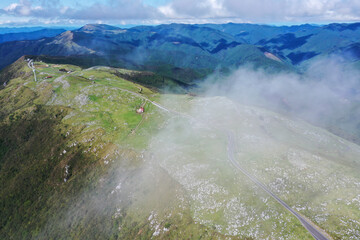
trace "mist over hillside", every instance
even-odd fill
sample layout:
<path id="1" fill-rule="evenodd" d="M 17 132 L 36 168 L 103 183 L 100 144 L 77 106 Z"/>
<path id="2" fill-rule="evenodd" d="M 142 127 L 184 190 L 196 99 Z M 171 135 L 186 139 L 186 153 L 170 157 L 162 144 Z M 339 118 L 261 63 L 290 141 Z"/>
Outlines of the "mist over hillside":
<path id="1" fill-rule="evenodd" d="M 342 59 L 336 56 L 332 57 L 319 59 L 311 63 L 302 74 L 292 73 L 285 73 L 269 74 L 265 71 L 261 70 L 256 70 L 250 65 L 241 67 L 219 81 L 219 76 L 210 76 L 207 80 L 202 83 L 202 87 L 207 88 L 207 94 L 226 96 L 240 103 L 248 105 L 258 106 L 305 120 L 311 123 L 327 129 L 334 133 L 351 141 L 359 143 L 360 131 L 360 87 L 359 70 L 352 66 L 344 65 Z"/>

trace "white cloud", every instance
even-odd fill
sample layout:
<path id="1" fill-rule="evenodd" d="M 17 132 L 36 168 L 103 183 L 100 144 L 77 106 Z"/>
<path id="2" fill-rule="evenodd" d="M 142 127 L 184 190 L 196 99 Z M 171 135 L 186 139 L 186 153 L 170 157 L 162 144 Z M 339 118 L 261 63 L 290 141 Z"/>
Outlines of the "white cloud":
<path id="1" fill-rule="evenodd" d="M 134 0 L 130 1 L 126 0 L 109 0 L 104 3 L 96 3 L 86 6 L 78 5 L 78 8 L 72 8 L 68 6 L 64 6 L 59 0 L 50 0 L 48 1 L 42 0 L 38 3 L 41 5 L 35 5 L 28 0 L 19 0 L 19 2 L 10 4 L 10 5 L 0 10 L 0 14 L 11 16 L 25 16 L 41 19 L 62 19 L 91 20 L 97 21 L 106 20 L 113 20 L 150 19 L 163 18 L 163 16 L 157 8 L 146 5 L 140 0 Z"/>
<path id="2" fill-rule="evenodd" d="M 31 3 L 27 0 L 20 0 L 19 3 L 13 3 L 3 9 L 6 13 L 13 15 L 28 16 L 31 12 L 32 11 L 31 7 Z"/>
<path id="3" fill-rule="evenodd" d="M 274 1 L 262 0 L 171 0 L 164 4 L 154 6 L 148 5 L 152 1 L 138 0 L 116 0 L 92 1 L 85 5 L 76 4 L 71 7 L 63 4 L 61 0 L 19 0 L 0 10 L 0 15 L 5 16 L 15 16 L 42 19 L 49 21 L 57 20 L 66 21 L 70 20 L 75 21 L 87 21 L 91 20 L 95 21 L 112 22 L 141 23 L 145 22 L 150 23 L 181 22 L 191 23 L 214 22 L 259 22 L 263 23 L 298 22 L 310 22 L 353 21 L 360 20 L 360 1 L 356 0 L 278 0 Z"/>
<path id="4" fill-rule="evenodd" d="M 18 6 L 19 8 L 19 4 L 17 3 L 13 3 L 3 9 L 4 10 L 9 12 L 14 11 Z"/>
<path id="5" fill-rule="evenodd" d="M 168 4 L 164 6 L 159 7 L 160 11 L 167 17 L 172 18 L 216 18 L 229 16 L 229 12 L 224 8 L 222 0 L 204 0 L 200 1 L 188 0 L 174 0 Z"/>
<path id="6" fill-rule="evenodd" d="M 202 18 L 241 18 L 247 21 L 258 22 L 269 22 L 294 21 L 303 22 L 310 21 L 314 22 L 321 21 L 347 21 L 360 20 L 360 1 L 354 0 L 279 0 L 275 1 L 259 0 L 201 0 L 197 1 L 187 0 L 173 0 L 168 4 L 160 8 L 161 12 L 167 17 L 172 18 L 190 17 L 195 19 Z"/>
<path id="7" fill-rule="evenodd" d="M 124 0 L 118 0 L 116 1 L 113 0 L 106 3 L 108 4 L 96 3 L 87 7 L 78 10 L 74 9 L 68 9 L 64 14 L 65 17 L 77 19 L 102 20 L 110 20 L 133 19 L 141 19 L 158 18 L 163 17 L 157 8 L 156 8 L 142 4 L 144 3 L 140 0 L 134 0 L 130 1 Z"/>

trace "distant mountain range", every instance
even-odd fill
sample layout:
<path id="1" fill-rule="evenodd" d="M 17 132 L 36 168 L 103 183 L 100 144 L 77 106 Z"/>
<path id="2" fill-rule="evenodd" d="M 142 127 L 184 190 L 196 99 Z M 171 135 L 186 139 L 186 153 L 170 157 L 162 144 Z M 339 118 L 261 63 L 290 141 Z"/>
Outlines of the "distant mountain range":
<path id="1" fill-rule="evenodd" d="M 288 62 L 296 66 L 300 65 L 317 56 L 327 56 L 333 54 L 337 54 L 355 61 L 359 60 L 359 49 L 360 23 L 344 24 L 335 23 L 323 26 L 306 24 L 297 26 L 283 26 L 277 27 L 265 25 L 243 24 L 234 24 L 230 23 L 221 25 L 213 24 L 202 25 L 233 35 L 237 40 L 263 47 L 283 60 Z"/>
<path id="2" fill-rule="evenodd" d="M 333 24 L 321 26 L 307 24 L 296 26 L 276 26 L 227 23 L 229 24 L 207 24 L 197 25 L 175 24 L 152 26 L 139 26 L 128 29 L 123 29 L 113 26 L 98 24 L 90 24 L 76 30 L 64 32 L 54 37 L 12 42 L 7 42 L 0 44 L 0 68 L 5 67 L 24 55 L 33 55 L 45 57 L 47 61 L 76 64 L 82 66 L 104 65 L 142 70 L 150 70 L 168 77 L 172 77 L 185 83 L 190 83 L 217 70 L 226 71 L 244 64 L 250 64 L 257 68 L 261 67 L 272 71 L 297 71 L 314 59 L 335 54 L 343 56 L 348 62 L 357 62 L 360 58 L 360 23 L 346 24 Z"/>
<path id="3" fill-rule="evenodd" d="M 47 37 L 54 37 L 66 31 L 65 29 L 42 29 L 38 30 L 29 32 L 20 32 L 10 33 L 0 34 L 0 43 L 8 42 L 13 41 L 32 40 L 34 40 Z"/>
<path id="4" fill-rule="evenodd" d="M 44 27 L 38 26 L 36 27 L 0 27 L 0 34 L 17 33 L 22 33 L 33 32 L 45 29 L 60 29 L 56 27 Z M 75 28 L 64 27 L 60 27 L 61 29 L 72 30 Z"/>

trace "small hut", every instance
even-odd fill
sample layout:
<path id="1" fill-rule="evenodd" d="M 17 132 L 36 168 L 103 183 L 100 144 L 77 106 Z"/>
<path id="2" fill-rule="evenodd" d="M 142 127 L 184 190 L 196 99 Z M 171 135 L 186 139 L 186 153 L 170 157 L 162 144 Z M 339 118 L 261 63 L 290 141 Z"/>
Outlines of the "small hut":
<path id="1" fill-rule="evenodd" d="M 140 108 L 136 110 L 136 114 L 137 112 L 139 114 L 144 113 L 144 107 L 140 107 Z"/>

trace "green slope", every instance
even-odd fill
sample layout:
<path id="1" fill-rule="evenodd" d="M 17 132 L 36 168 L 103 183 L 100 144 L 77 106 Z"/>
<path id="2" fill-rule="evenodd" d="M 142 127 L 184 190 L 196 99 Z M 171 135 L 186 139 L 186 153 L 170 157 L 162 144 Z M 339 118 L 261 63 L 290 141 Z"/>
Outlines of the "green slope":
<path id="1" fill-rule="evenodd" d="M 37 83 L 23 58 L 2 72 L 0 79 L 6 79 L 7 85 L 0 90 L 0 179 L 1 183 L 0 198 L 1 214 L 0 239 L 248 239 L 311 239 L 310 235 L 297 220 L 232 166 L 227 157 L 227 132 L 232 131 L 235 135 L 237 160 L 288 204 L 336 239 L 351 239 L 357 236 L 359 211 L 359 174 L 360 147 L 301 121 L 261 109 L 236 104 L 223 97 L 193 97 L 182 94 L 164 94 L 137 83 L 151 80 L 151 73 L 103 67 L 85 69 L 72 65 L 35 62 Z M 145 106 L 145 113 L 140 115 L 134 111 L 141 106 Z M 155 101 L 170 110 L 165 110 L 149 101 Z"/>
<path id="2" fill-rule="evenodd" d="M 147 220 L 153 209 L 144 209 L 162 203 L 163 215 L 178 205 L 174 194 L 165 199 L 150 198 L 159 191 L 150 185 L 155 180 L 147 179 L 141 185 L 138 181 L 140 174 L 146 168 L 142 154 L 150 138 L 163 122 L 165 115 L 143 98 L 155 100 L 159 98 L 159 93 L 137 84 L 116 76 L 115 71 L 126 76 L 135 77 L 139 82 L 143 80 L 140 73 L 119 69 L 112 69 L 104 67 L 82 70 L 78 67 L 70 65 L 53 65 L 41 62 L 35 63 L 38 82 L 34 82 L 32 71 L 28 68 L 23 58 L 2 72 L 1 79 L 7 79 L 7 85 L 0 92 L 1 113 L 0 118 L 0 157 L 1 185 L 0 198 L 1 212 L 0 239 L 147 239 L 154 231 Z M 183 217 L 173 216 L 166 221 L 161 220 L 160 225 L 174 230 L 170 233 L 162 234 L 163 238 L 185 236 L 213 236 L 218 234 L 212 230 L 193 222 L 189 207 L 181 210 Z M 181 186 L 175 182 L 164 172 L 158 171 L 156 180 L 168 183 L 161 191 L 182 191 Z M 122 182 L 126 197 L 113 194 L 117 181 Z M 136 114 L 135 110 L 143 104 L 146 111 L 143 115 Z M 144 76 L 145 81 L 149 80 L 149 73 Z M 58 71 L 64 68 L 72 73 Z M 109 202 L 101 206 L 96 202 Z M 121 208 L 121 213 L 116 209 Z M 142 200 L 145 196 L 146 202 Z"/>

